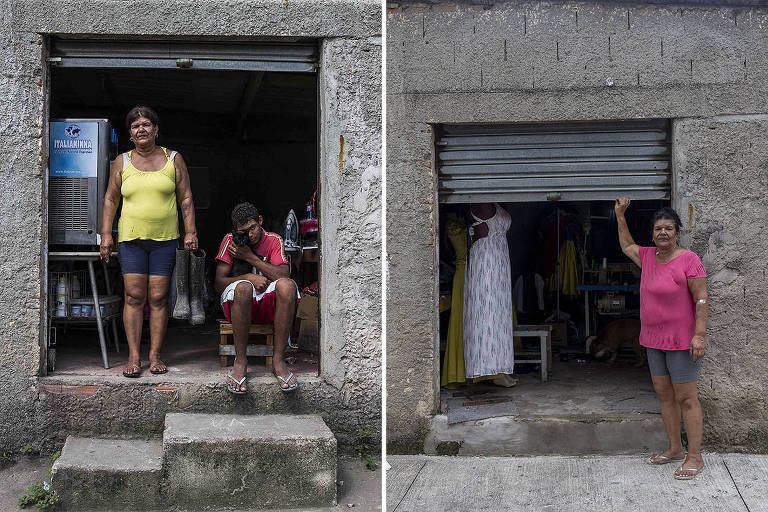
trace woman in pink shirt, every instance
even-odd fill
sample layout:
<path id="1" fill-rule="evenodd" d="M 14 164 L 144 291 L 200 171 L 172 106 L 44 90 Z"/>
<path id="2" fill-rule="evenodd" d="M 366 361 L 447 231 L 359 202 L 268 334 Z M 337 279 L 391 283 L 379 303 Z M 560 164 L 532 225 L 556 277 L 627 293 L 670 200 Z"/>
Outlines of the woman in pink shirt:
<path id="1" fill-rule="evenodd" d="M 641 323 L 640 344 L 646 348 L 653 385 L 659 399 L 661 412 L 669 442 L 668 449 L 647 459 L 650 464 L 660 465 L 675 461 L 684 461 L 674 474 L 675 479 L 693 479 L 704 467 L 701 451 L 703 416 L 697 393 L 697 378 L 702 356 L 706 355 L 705 343 L 707 312 L 706 272 L 698 256 L 678 246 L 681 224 L 678 214 L 671 208 L 662 208 L 654 214 L 652 236 L 655 247 L 638 247 L 630 233 L 624 216 L 631 200 L 623 197 L 616 199 L 615 208 L 618 224 L 619 241 L 623 252 L 642 268 L 640 291 L 640 309 Z M 681 412 L 689 442 L 687 456 L 681 441 Z"/>

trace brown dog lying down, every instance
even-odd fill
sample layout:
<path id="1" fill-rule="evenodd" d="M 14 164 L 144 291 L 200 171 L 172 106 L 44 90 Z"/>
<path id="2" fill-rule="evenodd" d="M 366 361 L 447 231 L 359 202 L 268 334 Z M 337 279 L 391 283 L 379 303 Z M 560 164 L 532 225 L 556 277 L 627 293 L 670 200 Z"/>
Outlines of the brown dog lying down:
<path id="1" fill-rule="evenodd" d="M 646 362 L 646 352 L 644 347 L 640 346 L 639 341 L 639 336 L 641 327 L 640 320 L 636 319 L 620 319 L 610 323 L 600 330 L 597 337 L 591 336 L 587 338 L 587 352 L 594 354 L 594 358 L 601 358 L 608 355 L 607 363 L 614 363 L 621 347 L 632 348 L 637 354 L 638 362 L 634 365 L 641 368 Z"/>

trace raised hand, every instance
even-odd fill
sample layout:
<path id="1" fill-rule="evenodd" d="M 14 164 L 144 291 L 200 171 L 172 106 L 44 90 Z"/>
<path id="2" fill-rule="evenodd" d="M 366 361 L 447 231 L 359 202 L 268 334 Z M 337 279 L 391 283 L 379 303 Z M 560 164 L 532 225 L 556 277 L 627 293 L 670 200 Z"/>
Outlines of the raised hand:
<path id="1" fill-rule="evenodd" d="M 626 197 L 620 197 L 615 200 L 614 209 L 617 216 L 623 216 L 630 204 L 631 200 Z"/>

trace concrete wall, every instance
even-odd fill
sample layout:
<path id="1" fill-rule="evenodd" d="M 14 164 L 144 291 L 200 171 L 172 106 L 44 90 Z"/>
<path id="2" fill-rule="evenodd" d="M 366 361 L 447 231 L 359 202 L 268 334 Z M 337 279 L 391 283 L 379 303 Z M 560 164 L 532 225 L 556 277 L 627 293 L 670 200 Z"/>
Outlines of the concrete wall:
<path id="1" fill-rule="evenodd" d="M 321 242 L 323 247 L 322 276 L 324 289 L 322 326 L 323 358 L 322 401 L 314 391 L 307 394 L 306 411 L 333 407 L 333 429 L 348 447 L 358 426 L 369 425 L 378 435 L 381 403 L 380 340 L 380 130 L 381 8 L 379 2 L 346 0 L 330 2 L 303 0 L 230 1 L 224 4 L 213 0 L 171 1 L 152 6 L 132 0 L 115 1 L 0 0 L 0 10 L 3 14 L 0 37 L 0 191 L 0 213 L 4 220 L 0 228 L 0 353 L 4 378 L 0 379 L 0 446 L 10 449 L 61 435 L 60 429 L 68 420 L 48 421 L 54 401 L 38 387 L 39 357 L 44 324 L 41 306 L 42 266 L 46 237 L 44 184 L 47 96 L 44 34 L 74 34 L 80 37 L 178 37 L 199 38 L 304 37 L 322 40 L 320 76 L 326 87 L 321 104 L 323 123 L 321 138 L 321 183 L 324 223 Z M 340 164 L 338 144 L 342 135 L 346 140 L 344 164 Z M 105 424 L 117 421 L 100 409 Z"/>
<path id="2" fill-rule="evenodd" d="M 36 383 L 34 377 L 38 373 L 44 316 L 41 301 L 43 271 L 41 267 L 42 244 L 46 231 L 43 224 L 44 197 L 43 193 L 44 173 L 42 152 L 43 144 L 43 120 L 45 108 L 42 38 L 34 33 L 20 33 L 13 31 L 14 19 L 9 2 L 1 0 L 0 10 L 3 14 L 0 24 L 0 67 L 0 90 L 3 96 L 0 104 L 0 209 L 4 221 L 0 223 L 0 350 L 0 366 L 4 375 L 0 382 L 0 417 L 2 421 L 2 446 L 15 447 L 22 446 L 36 437 L 35 418 Z"/>
<path id="3" fill-rule="evenodd" d="M 342 402 L 360 407 L 359 425 L 368 425 L 380 431 L 381 395 L 381 179 L 381 36 L 359 39 L 325 39 L 322 46 L 320 83 L 321 125 L 320 155 L 322 175 L 320 206 L 323 217 L 321 229 L 322 257 L 320 264 L 322 293 L 320 308 L 321 326 L 333 326 L 334 331 L 326 327 L 321 330 L 321 375 L 342 394 Z"/>
<path id="4" fill-rule="evenodd" d="M 768 322 L 766 315 L 765 292 L 768 287 L 766 272 L 768 264 L 768 213 L 763 205 L 768 197 L 768 146 L 765 135 L 768 131 L 768 114 L 715 116 L 698 119 L 683 119 L 673 124 L 674 163 L 677 173 L 677 206 L 688 232 L 688 247 L 701 256 L 708 273 L 710 313 L 707 354 L 701 371 L 699 389 L 705 416 L 705 439 L 711 446 L 768 452 L 768 412 L 766 397 L 768 393 L 765 365 L 768 355 L 768 347 L 764 341 Z"/>
<path id="5" fill-rule="evenodd" d="M 387 162 L 387 259 L 388 441 L 393 452 L 418 450 L 438 404 L 436 288 L 436 173 L 434 167 L 430 124 L 673 118 L 675 191 L 674 204 L 687 221 L 691 204 L 692 230 L 686 225 L 685 238 L 706 263 L 709 273 L 711 313 L 708 342 L 709 352 L 701 373 L 700 389 L 706 414 L 705 441 L 710 448 L 768 450 L 764 440 L 768 422 L 764 385 L 760 375 L 765 360 L 762 340 L 768 324 L 759 290 L 764 287 L 768 240 L 761 231 L 768 220 L 766 210 L 757 206 L 766 196 L 766 150 L 761 145 L 768 105 L 768 10 L 582 2 L 511 2 L 489 5 L 389 3 L 387 22 Z"/>

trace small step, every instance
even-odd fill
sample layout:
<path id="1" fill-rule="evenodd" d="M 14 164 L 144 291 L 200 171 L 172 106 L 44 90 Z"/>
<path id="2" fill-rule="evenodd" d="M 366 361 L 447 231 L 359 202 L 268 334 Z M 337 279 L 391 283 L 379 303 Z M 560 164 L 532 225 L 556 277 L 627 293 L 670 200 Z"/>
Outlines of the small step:
<path id="1" fill-rule="evenodd" d="M 336 438 L 319 415 L 233 415 L 186 413 L 166 414 L 163 442 L 166 497 L 169 503 L 192 507 L 203 504 L 248 509 L 267 509 L 335 506 L 336 501 L 336 481 L 337 447 Z"/>
<path id="2" fill-rule="evenodd" d="M 89 510 L 156 510 L 161 508 L 162 454 L 162 445 L 160 441 L 127 440 L 84 438 L 68 436 L 60 456 L 55 462 L 52 469 L 52 486 L 62 500 L 62 509 L 82 511 Z"/>

